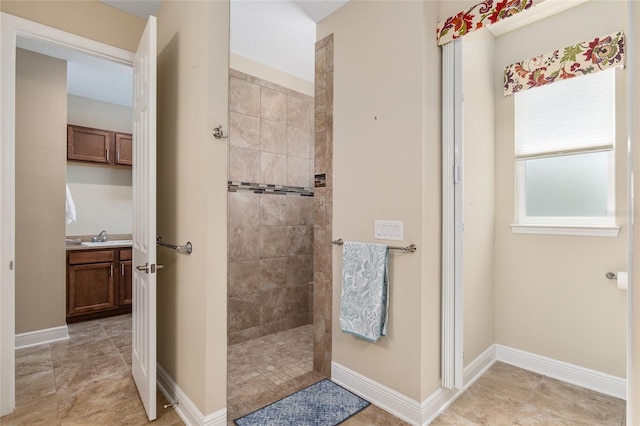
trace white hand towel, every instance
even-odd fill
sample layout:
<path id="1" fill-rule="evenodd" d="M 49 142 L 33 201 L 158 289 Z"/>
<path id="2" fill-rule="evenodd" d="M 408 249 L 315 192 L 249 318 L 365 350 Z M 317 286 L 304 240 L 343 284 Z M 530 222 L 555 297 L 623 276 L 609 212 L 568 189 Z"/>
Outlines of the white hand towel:
<path id="1" fill-rule="evenodd" d="M 71 193 L 67 183 L 66 188 L 66 224 L 70 224 L 72 222 L 76 222 L 76 211 L 74 202 Z"/>

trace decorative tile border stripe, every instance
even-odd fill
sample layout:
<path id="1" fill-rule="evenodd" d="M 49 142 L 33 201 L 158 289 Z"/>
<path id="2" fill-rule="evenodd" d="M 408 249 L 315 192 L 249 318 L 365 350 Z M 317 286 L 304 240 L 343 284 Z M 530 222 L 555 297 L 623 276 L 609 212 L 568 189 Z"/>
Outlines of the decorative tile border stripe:
<path id="1" fill-rule="evenodd" d="M 326 174 L 319 174 L 315 175 L 315 180 L 314 187 L 317 188 L 322 187 L 326 187 Z"/>
<path id="2" fill-rule="evenodd" d="M 313 197 L 314 195 L 313 191 L 309 188 L 292 186 L 269 184 L 254 183 L 242 182 L 228 181 L 228 192 L 249 191 L 259 194 L 288 195 L 286 194 L 298 195 L 308 197 Z"/>

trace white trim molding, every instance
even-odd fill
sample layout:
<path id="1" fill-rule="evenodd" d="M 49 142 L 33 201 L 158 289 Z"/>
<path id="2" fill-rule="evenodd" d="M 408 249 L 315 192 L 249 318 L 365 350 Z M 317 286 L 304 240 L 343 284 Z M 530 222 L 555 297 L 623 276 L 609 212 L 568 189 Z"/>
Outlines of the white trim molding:
<path id="1" fill-rule="evenodd" d="M 382 408 L 395 416 L 414 425 L 421 424 L 421 405 L 416 401 L 384 385 L 374 381 L 336 362 L 332 362 L 331 375 L 331 380 L 376 405 Z"/>
<path id="2" fill-rule="evenodd" d="M 67 325 L 56 327 L 18 334 L 15 335 L 15 349 L 20 349 L 43 344 L 64 340 L 68 340 L 69 338 Z"/>
<path id="3" fill-rule="evenodd" d="M 15 407 L 15 272 L 13 265 L 15 260 L 15 109 L 15 62 L 18 39 L 27 40 L 41 44 L 51 44 L 57 47 L 59 52 L 69 50 L 85 53 L 123 64 L 132 64 L 134 57 L 133 53 L 86 38 L 5 13 L 0 13 L 0 195 L 0 416 L 11 413 Z"/>
<path id="4" fill-rule="evenodd" d="M 157 384 L 160 390 L 165 396 L 170 403 L 177 403 L 175 410 L 182 420 L 187 426 L 227 426 L 227 412 L 226 408 L 217 411 L 205 416 L 181 388 L 175 382 L 167 372 L 157 363 Z"/>
<path id="5" fill-rule="evenodd" d="M 482 376 L 496 361 L 495 345 L 491 345 L 465 368 L 463 374 L 463 380 L 464 386 L 460 389 L 451 389 L 449 390 L 442 388 L 435 392 L 421 404 L 422 420 L 422 425 L 427 425 L 434 421 L 444 411 L 466 390 Z"/>
<path id="6" fill-rule="evenodd" d="M 550 235 L 584 236 L 603 237 L 617 237 L 619 234 L 620 227 L 615 225 L 609 226 L 582 226 L 554 225 L 520 224 L 511 224 L 511 229 L 514 234 L 527 234 Z"/>
<path id="7" fill-rule="evenodd" d="M 421 403 L 370 379 L 336 362 L 332 362 L 332 380 L 372 403 L 413 425 L 428 425 L 447 409 L 456 399 L 474 383 L 497 361 L 505 363 L 588 389 L 626 400 L 626 380 L 600 372 L 498 344 L 493 344 L 464 368 L 463 378 L 464 386 L 461 388 L 447 389 L 442 386 Z"/>
<path id="8" fill-rule="evenodd" d="M 594 370 L 520 350 L 497 344 L 495 345 L 496 359 L 499 361 L 572 384 L 618 398 L 626 400 L 627 379 L 618 377 Z"/>

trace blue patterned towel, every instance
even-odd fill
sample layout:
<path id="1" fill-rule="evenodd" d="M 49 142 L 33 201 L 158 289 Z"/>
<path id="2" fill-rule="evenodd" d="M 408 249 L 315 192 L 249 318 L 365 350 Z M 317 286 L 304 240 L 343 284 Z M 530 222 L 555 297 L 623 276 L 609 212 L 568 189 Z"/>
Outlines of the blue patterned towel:
<path id="1" fill-rule="evenodd" d="M 375 342 L 382 336 L 386 335 L 388 300 L 388 246 L 383 244 L 345 242 L 343 248 L 343 277 L 340 316 L 341 330 L 371 342 Z"/>

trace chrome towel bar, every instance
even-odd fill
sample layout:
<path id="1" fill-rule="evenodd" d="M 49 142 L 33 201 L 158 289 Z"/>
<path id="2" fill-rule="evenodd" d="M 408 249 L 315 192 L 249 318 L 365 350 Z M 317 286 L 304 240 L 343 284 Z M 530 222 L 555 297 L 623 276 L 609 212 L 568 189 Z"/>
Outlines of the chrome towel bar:
<path id="1" fill-rule="evenodd" d="M 180 253 L 184 254 L 189 255 L 192 253 L 192 244 L 189 242 L 182 246 L 179 246 L 162 241 L 162 239 L 160 235 L 158 235 L 156 241 L 157 245 L 173 249 Z"/>
<path id="2" fill-rule="evenodd" d="M 414 244 L 410 244 L 409 246 L 403 247 L 392 246 L 388 246 L 388 248 L 392 250 L 396 250 L 405 251 L 413 253 L 417 250 L 417 246 Z M 331 242 L 335 245 L 343 245 L 344 241 L 342 239 L 338 239 L 334 241 Z"/>

